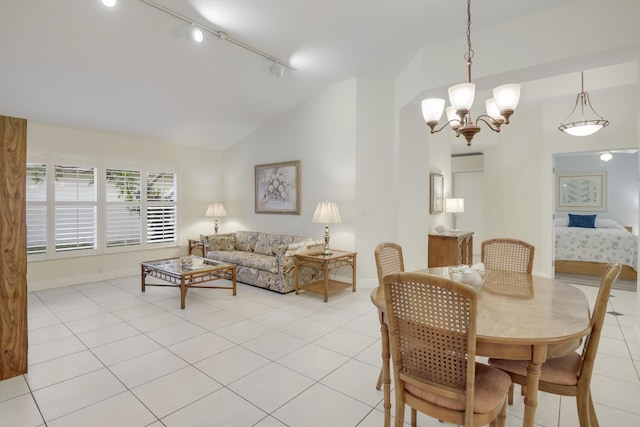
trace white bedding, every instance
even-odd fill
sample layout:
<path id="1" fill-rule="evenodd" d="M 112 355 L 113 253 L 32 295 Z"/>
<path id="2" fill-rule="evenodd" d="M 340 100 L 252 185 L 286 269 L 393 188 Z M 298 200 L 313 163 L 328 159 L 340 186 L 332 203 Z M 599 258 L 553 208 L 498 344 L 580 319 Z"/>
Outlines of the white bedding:
<path id="1" fill-rule="evenodd" d="M 618 260 L 621 264 L 630 266 L 637 271 L 638 248 L 638 236 L 629 232 L 621 226 L 613 228 L 600 228 L 596 222 L 596 228 L 569 227 L 557 221 L 555 229 L 555 260 L 584 261 L 606 263 Z"/>

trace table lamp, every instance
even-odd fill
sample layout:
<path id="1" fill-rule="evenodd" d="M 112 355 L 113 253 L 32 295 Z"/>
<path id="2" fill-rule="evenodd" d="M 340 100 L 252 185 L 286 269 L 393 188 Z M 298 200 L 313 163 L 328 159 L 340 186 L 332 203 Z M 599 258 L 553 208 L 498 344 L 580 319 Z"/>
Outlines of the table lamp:
<path id="1" fill-rule="evenodd" d="M 227 216 L 226 210 L 221 202 L 213 202 L 209 204 L 209 205 L 206 211 L 205 216 L 210 217 L 214 217 L 215 230 L 215 234 L 218 234 L 219 225 L 218 218 Z"/>
<path id="2" fill-rule="evenodd" d="M 340 223 L 341 219 L 339 211 L 335 203 L 326 201 L 318 203 L 314 214 L 312 220 L 313 223 L 325 223 L 325 231 L 324 238 L 325 242 L 323 255 L 330 255 L 332 254 L 329 243 L 330 237 L 328 224 L 335 223 Z"/>
<path id="3" fill-rule="evenodd" d="M 464 199 L 460 198 L 450 198 L 445 200 L 445 211 L 449 213 L 453 213 L 453 229 L 449 230 L 452 232 L 456 232 L 461 231 L 456 228 L 457 214 L 464 212 Z"/>

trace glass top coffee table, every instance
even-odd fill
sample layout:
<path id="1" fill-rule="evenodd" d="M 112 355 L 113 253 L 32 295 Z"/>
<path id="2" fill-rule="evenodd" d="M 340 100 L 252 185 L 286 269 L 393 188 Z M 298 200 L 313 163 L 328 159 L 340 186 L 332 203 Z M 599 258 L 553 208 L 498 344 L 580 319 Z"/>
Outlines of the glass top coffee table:
<path id="1" fill-rule="evenodd" d="M 145 293 L 145 286 L 162 286 L 179 287 L 181 294 L 181 309 L 185 308 L 186 293 L 189 288 L 222 289 L 227 289 L 232 290 L 232 295 L 236 296 L 236 265 L 195 256 L 188 257 L 179 257 L 143 262 L 141 264 L 141 290 Z M 232 281 L 232 286 L 218 286 L 208 285 L 204 286 L 201 284 L 215 281 L 221 279 L 226 279 Z M 147 276 L 153 277 L 169 283 L 146 283 Z M 191 261 L 187 263 L 183 260 Z"/>

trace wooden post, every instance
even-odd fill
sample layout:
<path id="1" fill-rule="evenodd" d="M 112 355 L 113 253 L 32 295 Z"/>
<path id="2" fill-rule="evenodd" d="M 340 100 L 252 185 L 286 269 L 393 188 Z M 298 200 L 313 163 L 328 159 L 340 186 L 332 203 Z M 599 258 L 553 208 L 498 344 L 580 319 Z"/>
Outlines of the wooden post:
<path id="1" fill-rule="evenodd" d="M 14 377 L 27 372 L 28 365 L 27 350 L 28 352 L 26 257 L 26 145 L 27 120 L 23 119 L 0 116 L 0 380 Z"/>

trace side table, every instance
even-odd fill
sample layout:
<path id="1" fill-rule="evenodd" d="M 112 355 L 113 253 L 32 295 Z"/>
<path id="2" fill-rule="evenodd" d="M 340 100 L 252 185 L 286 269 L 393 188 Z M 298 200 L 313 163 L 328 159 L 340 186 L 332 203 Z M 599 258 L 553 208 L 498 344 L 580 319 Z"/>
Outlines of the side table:
<path id="1" fill-rule="evenodd" d="M 194 249 L 198 249 L 202 251 L 202 257 L 206 257 L 204 243 L 202 240 L 198 239 L 188 239 L 188 254 L 192 256 L 192 252 Z"/>
<path id="2" fill-rule="evenodd" d="M 356 292 L 356 252 L 336 250 L 330 255 L 319 254 L 315 255 L 301 253 L 294 256 L 295 270 L 295 283 L 296 295 L 301 290 L 312 292 L 324 295 L 324 302 L 328 302 L 328 296 L 331 294 L 347 288 L 352 287 L 352 291 Z M 305 267 L 315 269 L 323 272 L 324 279 L 302 285 L 299 284 L 300 273 L 300 269 Z M 342 267 L 347 265 L 351 266 L 352 270 L 352 279 L 351 283 L 334 280 L 329 279 L 329 271 Z"/>

